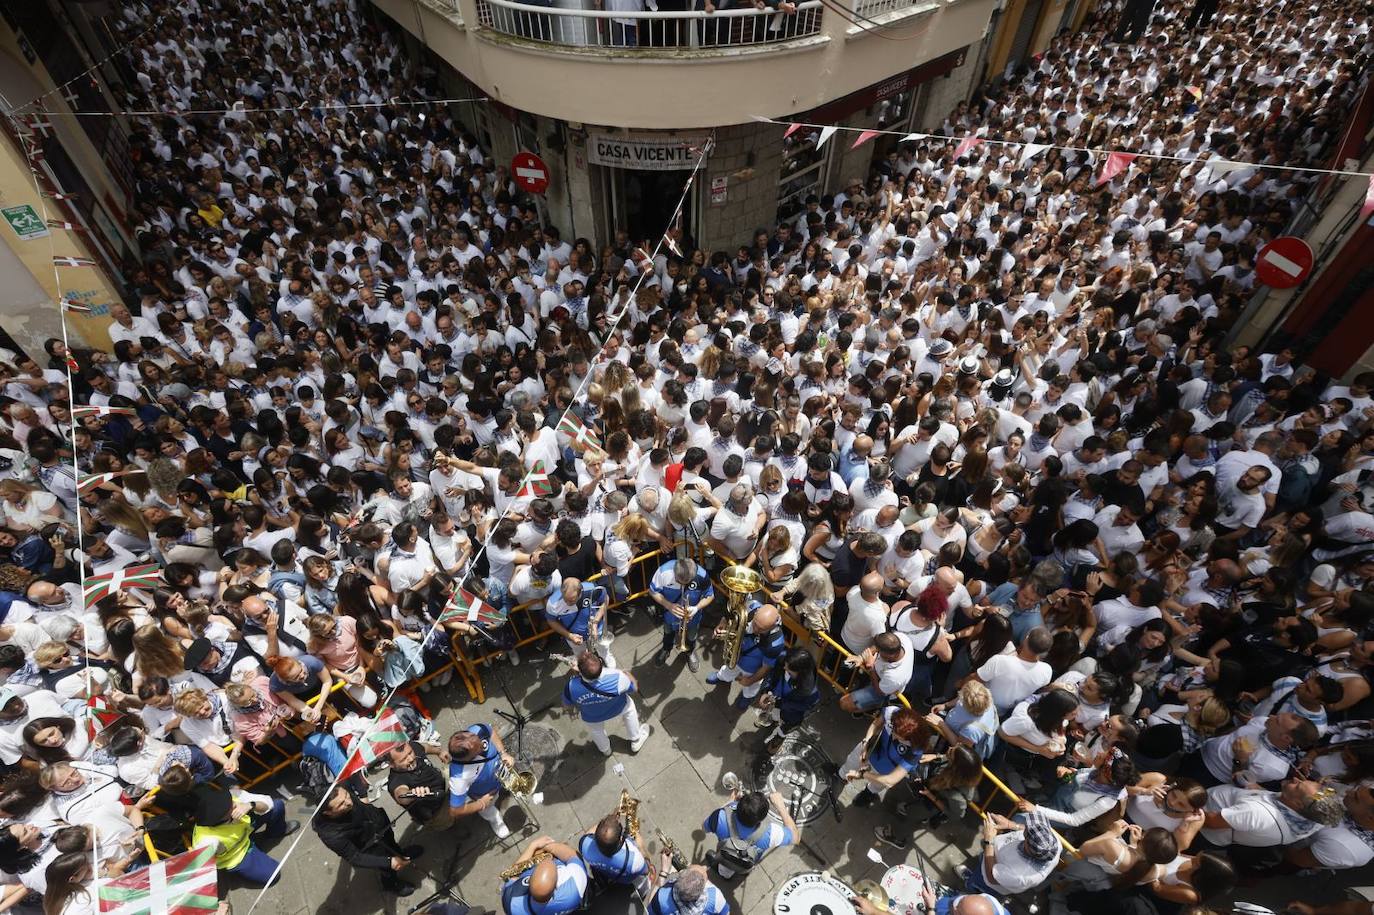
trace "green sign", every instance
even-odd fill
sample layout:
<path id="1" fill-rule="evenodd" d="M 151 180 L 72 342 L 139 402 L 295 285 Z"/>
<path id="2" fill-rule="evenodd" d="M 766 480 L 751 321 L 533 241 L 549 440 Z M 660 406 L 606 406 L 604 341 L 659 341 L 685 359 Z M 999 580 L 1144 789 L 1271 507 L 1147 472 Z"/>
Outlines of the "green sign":
<path id="1" fill-rule="evenodd" d="M 0 212 L 20 239 L 27 240 L 48 236 L 50 232 L 44 221 L 32 205 L 23 205 L 0 208 Z"/>

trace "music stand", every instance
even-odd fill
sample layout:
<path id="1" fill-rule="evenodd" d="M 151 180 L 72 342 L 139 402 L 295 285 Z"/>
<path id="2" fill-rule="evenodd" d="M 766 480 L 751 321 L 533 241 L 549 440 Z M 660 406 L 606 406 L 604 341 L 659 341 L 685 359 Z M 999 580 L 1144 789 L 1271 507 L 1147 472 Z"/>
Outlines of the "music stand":
<path id="1" fill-rule="evenodd" d="M 432 872 L 426 871 L 427 875 L 436 882 L 436 890 L 407 909 L 406 915 L 413 915 L 427 909 L 439 900 L 446 900 L 467 908 L 469 906 L 456 891 L 459 885 L 459 880 L 453 873 L 461 857 L 464 843 L 455 842 L 445 867 L 443 880 L 439 879 Z"/>

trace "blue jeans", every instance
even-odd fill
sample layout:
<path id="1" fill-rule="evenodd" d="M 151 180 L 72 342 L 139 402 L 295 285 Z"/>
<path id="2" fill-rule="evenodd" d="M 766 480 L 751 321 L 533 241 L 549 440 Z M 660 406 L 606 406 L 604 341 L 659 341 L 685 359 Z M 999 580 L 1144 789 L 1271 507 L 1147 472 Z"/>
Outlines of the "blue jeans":
<path id="1" fill-rule="evenodd" d="M 987 885 L 984 874 L 984 858 L 980 855 L 968 860 L 969 875 L 965 885 L 966 891 L 971 894 L 985 893 L 996 898 L 1001 898 L 1001 894 Z"/>
<path id="2" fill-rule="evenodd" d="M 865 711 L 879 708 L 885 704 L 889 697 L 870 685 L 856 690 L 848 694 L 858 710 Z"/>
<path id="3" fill-rule="evenodd" d="M 670 623 L 680 623 L 678 619 L 665 611 L 664 620 L 662 650 L 666 652 L 672 650 L 677 644 L 679 625 L 670 625 Z M 703 614 L 699 611 L 688 621 L 686 642 L 689 650 L 695 649 Z"/>
<path id="4" fill-rule="evenodd" d="M 225 870 L 257 885 L 266 885 L 277 869 L 279 862 L 253 845 L 239 864 Z M 273 799 L 272 808 L 265 814 L 259 815 L 255 814 L 249 815 L 254 827 L 265 826 L 259 838 L 266 840 L 278 838 L 285 834 L 286 830 L 285 804 L 281 798 Z"/>

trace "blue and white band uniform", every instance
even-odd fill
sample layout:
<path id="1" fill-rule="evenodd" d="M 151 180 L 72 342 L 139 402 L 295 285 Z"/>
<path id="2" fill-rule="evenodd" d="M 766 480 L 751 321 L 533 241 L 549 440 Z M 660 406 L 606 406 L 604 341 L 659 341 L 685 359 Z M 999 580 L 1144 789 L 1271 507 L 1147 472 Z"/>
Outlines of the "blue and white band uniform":
<path id="1" fill-rule="evenodd" d="M 615 853 L 608 855 L 602 852 L 593 835 L 584 835 L 580 840 L 578 850 L 593 876 L 607 883 L 627 885 L 636 883 L 640 879 L 648 874 L 648 862 L 636 844 L 626 835 L 620 847 Z"/>
<path id="2" fill-rule="evenodd" d="M 684 585 L 676 580 L 677 560 L 670 560 L 658 569 L 650 584 L 651 591 L 670 603 L 677 606 L 698 608 L 698 612 L 714 599 L 714 590 L 708 574 L 704 569 L 698 567 L 692 580 Z M 668 629 L 675 632 L 679 627 L 681 620 L 674 614 L 664 613 L 664 624 Z"/>
<path id="3" fill-rule="evenodd" d="M 546 613 L 554 618 L 567 630 L 585 640 L 588 636 L 590 619 L 608 602 L 607 593 L 604 588 L 583 582 L 576 603 L 570 604 L 560 596 L 549 601 L 546 608 Z"/>
<path id="4" fill-rule="evenodd" d="M 901 744 L 894 740 L 892 732 L 893 717 L 899 709 L 895 706 L 887 706 L 883 712 L 883 726 L 872 752 L 868 757 L 867 764 L 874 775 L 883 776 L 890 774 L 899 767 L 908 772 L 912 771 L 920 761 L 920 748 Z M 844 763 L 845 771 L 856 770 L 862 767 L 861 756 L 865 742 L 860 741 L 851 752 Z M 866 786 L 871 790 L 880 792 L 881 788 L 870 783 Z"/>
<path id="5" fill-rule="evenodd" d="M 491 740 L 492 733 L 490 728 L 483 724 L 474 724 L 465 729 L 474 734 L 482 741 L 482 748 L 476 759 L 468 762 L 451 761 L 449 767 L 449 803 L 451 808 L 461 808 L 468 803 L 498 792 L 501 786 L 496 774 L 500 765 L 500 754 Z M 507 831 L 496 804 L 492 803 L 477 814 L 490 824 L 500 837 Z"/>
<path id="6" fill-rule="evenodd" d="M 764 667 L 773 667 L 779 662 L 786 650 L 785 636 L 781 625 L 776 625 L 767 632 L 760 635 L 753 631 L 752 622 L 754 616 L 762 604 L 755 601 L 749 609 L 750 622 L 742 638 L 739 659 L 734 668 L 721 667 L 714 675 L 721 681 L 730 682 L 741 676 L 752 676 Z M 742 698 L 751 699 L 758 694 L 764 685 L 764 677 L 744 687 L 741 693 Z"/>
<path id="7" fill-rule="evenodd" d="M 783 824 L 768 817 L 756 827 L 750 828 L 739 822 L 736 813 L 737 803 L 733 802 L 712 812 L 703 823 L 703 828 L 722 842 L 733 839 L 747 844 L 755 864 L 772 850 L 792 844 L 795 840 L 794 832 Z M 735 872 L 722 864 L 717 864 L 722 876 L 729 878 Z"/>
<path id="8" fill-rule="evenodd" d="M 655 893 L 648 906 L 649 915 L 678 915 L 678 913 L 691 911 L 700 915 L 725 915 L 730 911 L 729 904 L 719 889 L 708 883 L 706 887 L 703 904 L 693 907 L 679 901 L 674 893 L 674 884 L 663 886 Z"/>
<path id="9" fill-rule="evenodd" d="M 642 732 L 637 710 L 630 694 L 635 690 L 634 682 L 627 673 L 607 667 L 596 680 L 590 683 L 579 676 L 574 676 L 565 687 L 562 704 L 576 707 L 593 740 L 594 745 L 605 755 L 609 755 L 611 751 L 605 723 L 619 717 L 623 721 L 627 737 L 633 745 L 641 740 Z"/>
<path id="10" fill-rule="evenodd" d="M 541 903 L 534 900 L 529 893 L 529 885 L 532 869 L 528 869 L 520 875 L 507 881 L 502 888 L 502 904 L 507 915 L 563 915 L 579 910 L 583 903 L 589 879 L 587 867 L 579 857 L 569 861 L 557 861 L 557 881 L 555 891 L 547 901 Z"/>

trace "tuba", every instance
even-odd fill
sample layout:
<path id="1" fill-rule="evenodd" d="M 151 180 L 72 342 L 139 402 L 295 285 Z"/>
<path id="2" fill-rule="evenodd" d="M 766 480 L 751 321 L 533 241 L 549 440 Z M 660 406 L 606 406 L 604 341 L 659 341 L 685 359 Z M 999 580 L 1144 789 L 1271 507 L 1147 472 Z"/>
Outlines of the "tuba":
<path id="1" fill-rule="evenodd" d="M 518 770 L 502 761 L 498 766 L 495 774 L 498 781 L 506 791 L 521 801 L 530 801 L 536 790 L 537 784 L 537 778 L 532 770 Z"/>
<path id="2" fill-rule="evenodd" d="M 726 646 L 724 664 L 728 668 L 733 668 L 739 661 L 743 639 L 748 629 L 749 621 L 748 603 L 751 595 L 762 590 L 763 582 L 758 572 L 741 565 L 730 565 L 720 574 L 720 583 L 727 592 L 726 609 L 726 618 L 721 625 Z"/>

